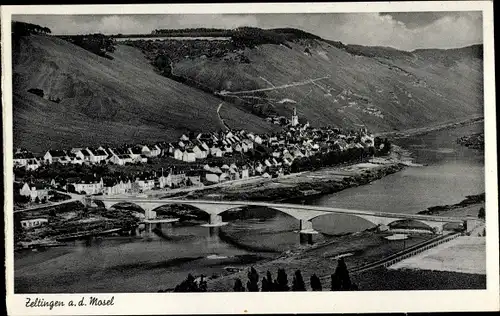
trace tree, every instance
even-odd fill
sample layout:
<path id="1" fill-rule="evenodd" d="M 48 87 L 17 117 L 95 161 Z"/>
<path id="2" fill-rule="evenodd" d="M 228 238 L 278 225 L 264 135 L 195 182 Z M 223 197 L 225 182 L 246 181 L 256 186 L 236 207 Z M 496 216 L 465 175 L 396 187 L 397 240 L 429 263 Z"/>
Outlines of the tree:
<path id="1" fill-rule="evenodd" d="M 233 288 L 234 292 L 245 292 L 245 288 L 243 286 L 241 279 L 237 278 L 235 281 L 234 287 Z"/>
<path id="2" fill-rule="evenodd" d="M 318 278 L 316 274 L 313 274 L 310 279 L 310 281 L 311 287 L 313 291 L 322 291 L 322 287 L 320 279 Z"/>
<path id="3" fill-rule="evenodd" d="M 292 291 L 306 291 L 305 284 L 300 270 L 296 270 L 295 273 L 292 283 Z"/>
<path id="4" fill-rule="evenodd" d="M 34 201 L 36 203 L 40 203 L 40 200 L 38 196 L 37 196 Z"/>
<path id="5" fill-rule="evenodd" d="M 343 258 L 339 258 L 338 264 L 334 274 L 332 276 L 331 286 L 331 290 L 334 291 L 340 290 L 345 291 L 351 290 L 351 283 L 347 267 Z"/>
<path id="6" fill-rule="evenodd" d="M 262 287 L 261 291 L 264 292 L 269 292 L 274 291 L 274 284 L 272 276 L 270 271 L 268 270 L 265 277 L 263 277 L 262 283 Z"/>
<path id="7" fill-rule="evenodd" d="M 289 291 L 289 289 L 287 275 L 284 269 L 278 269 L 278 274 L 276 279 L 274 283 L 274 291 Z"/>
<path id="8" fill-rule="evenodd" d="M 252 267 L 248 273 L 247 274 L 248 278 L 247 285 L 247 290 L 250 292 L 258 292 L 259 290 L 258 279 L 259 281 L 259 276 L 256 270 Z"/>

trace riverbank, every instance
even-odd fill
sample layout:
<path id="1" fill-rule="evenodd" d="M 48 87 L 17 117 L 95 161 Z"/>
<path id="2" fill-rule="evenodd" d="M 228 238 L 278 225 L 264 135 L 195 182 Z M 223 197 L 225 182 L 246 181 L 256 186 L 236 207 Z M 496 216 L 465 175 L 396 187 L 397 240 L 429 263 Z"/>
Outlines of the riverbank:
<path id="1" fill-rule="evenodd" d="M 481 207 L 484 212 L 485 202 L 485 193 L 480 194 L 468 196 L 460 202 L 452 205 L 446 205 L 436 206 L 430 207 L 426 210 L 418 212 L 418 214 L 429 215 L 443 216 L 460 217 L 468 217 L 466 216 L 478 217 Z"/>
<path id="2" fill-rule="evenodd" d="M 285 201 L 294 201 L 299 202 L 303 199 L 321 195 L 333 193 L 349 188 L 357 186 L 364 185 L 388 175 L 402 170 L 405 166 L 403 163 L 389 160 L 379 160 L 375 162 L 365 162 L 344 166 L 325 168 L 314 171 L 303 172 L 283 177 L 267 179 L 263 179 L 260 181 L 242 182 L 228 186 L 213 188 L 207 188 L 191 192 L 183 197 L 189 199 L 202 199 L 225 200 L 231 201 L 238 200 L 284 202 Z"/>

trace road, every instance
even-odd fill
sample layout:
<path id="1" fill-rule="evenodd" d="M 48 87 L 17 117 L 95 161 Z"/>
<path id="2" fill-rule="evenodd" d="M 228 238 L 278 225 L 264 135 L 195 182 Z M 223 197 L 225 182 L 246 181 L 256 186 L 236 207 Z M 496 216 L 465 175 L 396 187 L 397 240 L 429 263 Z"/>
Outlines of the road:
<path id="1" fill-rule="evenodd" d="M 220 114 L 220 110 L 222 107 L 224 103 L 225 102 L 221 102 L 218 106 L 217 109 L 217 113 L 218 117 L 221 122 L 226 128 L 227 129 L 229 130 L 230 129 L 228 125 L 226 124 L 224 120 L 221 116 Z"/>
<path id="2" fill-rule="evenodd" d="M 239 91 L 232 92 L 228 91 L 223 91 L 216 93 L 225 96 L 237 95 L 242 94 L 250 93 L 267 91 L 271 91 L 293 87 L 305 85 L 309 84 L 313 84 L 316 81 L 322 80 L 330 78 L 329 74 L 328 76 L 323 77 L 310 79 L 304 81 L 282 85 L 269 88 L 264 88 L 251 90 Z"/>

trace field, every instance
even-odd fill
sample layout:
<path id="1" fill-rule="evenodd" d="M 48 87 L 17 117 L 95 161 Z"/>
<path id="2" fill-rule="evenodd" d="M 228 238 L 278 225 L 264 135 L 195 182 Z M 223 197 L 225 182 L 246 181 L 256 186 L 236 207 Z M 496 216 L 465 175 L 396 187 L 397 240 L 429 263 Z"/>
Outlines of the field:
<path id="1" fill-rule="evenodd" d="M 454 272 L 474 274 L 482 274 L 486 275 L 486 257 L 485 238 L 479 237 L 470 237 L 463 236 L 444 244 L 443 244 L 413 257 L 404 260 L 390 267 L 390 269 L 413 269 Z"/>

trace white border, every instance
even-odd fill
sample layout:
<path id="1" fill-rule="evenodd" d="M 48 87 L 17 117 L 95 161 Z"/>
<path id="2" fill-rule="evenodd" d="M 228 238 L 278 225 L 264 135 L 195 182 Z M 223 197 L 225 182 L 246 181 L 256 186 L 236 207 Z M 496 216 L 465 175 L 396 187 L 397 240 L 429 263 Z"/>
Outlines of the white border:
<path id="1" fill-rule="evenodd" d="M 494 60 L 493 27 L 493 3 L 488 1 L 445 1 L 441 2 L 327 3 L 292 3 L 246 4 L 127 5 L 45 6 L 5 6 L 1 8 L 2 36 L 2 82 L 5 198 L 4 210 L 6 227 L 5 232 L 7 303 L 9 315 L 147 314 L 198 314 L 285 313 L 419 312 L 470 311 L 495 311 L 500 309 L 499 280 L 498 200 L 497 183 Z M 11 47 L 10 34 L 12 14 L 163 14 L 182 13 L 186 14 L 231 13 L 312 13 L 357 12 L 398 12 L 420 11 L 483 11 L 484 79 L 485 140 L 487 144 L 485 151 L 486 210 L 487 230 L 486 240 L 487 256 L 487 290 L 353 292 L 225 293 L 184 294 L 176 293 L 132 294 L 79 294 L 29 295 L 13 294 L 13 237 L 11 233 L 13 204 L 12 199 L 12 142 L 12 88 L 11 73 L 12 65 L 10 55 Z M 73 299 L 77 301 L 84 297 L 96 296 L 102 298 L 114 296 L 114 305 L 110 307 L 72 307 L 48 309 L 24 307 L 27 297 L 36 297 L 48 300 L 59 299 L 67 301 Z"/>

